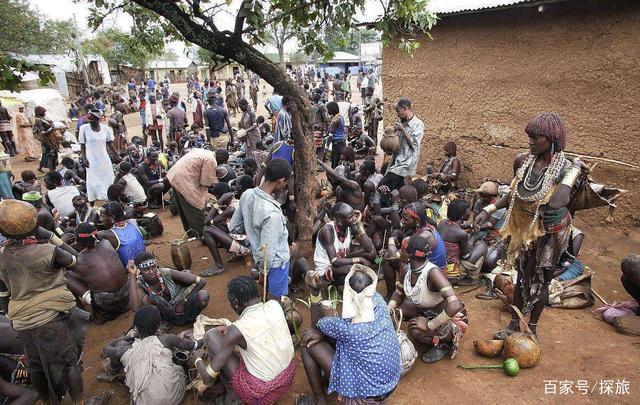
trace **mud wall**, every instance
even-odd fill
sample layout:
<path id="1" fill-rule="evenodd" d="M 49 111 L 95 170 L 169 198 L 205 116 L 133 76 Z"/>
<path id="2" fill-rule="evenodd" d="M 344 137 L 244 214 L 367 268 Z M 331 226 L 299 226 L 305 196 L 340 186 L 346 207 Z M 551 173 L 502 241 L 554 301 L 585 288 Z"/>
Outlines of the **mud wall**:
<path id="1" fill-rule="evenodd" d="M 440 165 L 444 143 L 453 139 L 458 145 L 458 155 L 463 164 L 462 186 L 476 186 L 485 178 L 508 180 L 512 177 L 512 158 L 528 148 L 524 127 L 530 118 L 544 111 L 558 112 L 564 118 L 568 132 L 567 151 L 640 165 L 640 3 L 632 0 L 604 1 L 589 0 L 550 4 L 542 13 L 536 8 L 518 8 L 442 18 L 432 32 L 433 40 L 420 38 L 422 45 L 411 58 L 401 52 L 395 43 L 383 49 L 383 80 L 386 105 L 385 122 L 390 123 L 396 119 L 391 103 L 401 96 L 411 99 L 415 112 L 425 123 L 426 131 L 421 150 L 420 172 L 430 161 Z M 630 190 L 619 201 L 615 217 L 615 224 L 637 226 L 640 222 L 638 194 L 640 177 L 640 169 L 602 162 L 591 173 L 596 181 Z M 580 215 L 590 222 L 600 222 L 607 215 L 604 208 Z"/>

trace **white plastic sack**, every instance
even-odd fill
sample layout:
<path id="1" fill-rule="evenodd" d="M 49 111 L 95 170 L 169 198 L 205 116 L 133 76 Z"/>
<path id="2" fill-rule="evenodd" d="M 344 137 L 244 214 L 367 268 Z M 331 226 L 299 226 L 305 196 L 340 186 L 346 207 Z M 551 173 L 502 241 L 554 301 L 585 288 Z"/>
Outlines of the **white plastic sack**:
<path id="1" fill-rule="evenodd" d="M 410 371 L 414 364 L 418 356 L 417 350 L 409 338 L 404 331 L 398 329 L 397 336 L 400 349 L 401 376 L 403 376 Z"/>
<path id="2" fill-rule="evenodd" d="M 401 376 L 403 376 L 411 370 L 418 356 L 418 354 L 413 343 L 401 328 L 402 319 L 403 317 L 402 310 L 398 309 L 391 310 L 391 315 L 397 328 L 396 330 L 398 342 L 400 349 L 400 354 Z"/>

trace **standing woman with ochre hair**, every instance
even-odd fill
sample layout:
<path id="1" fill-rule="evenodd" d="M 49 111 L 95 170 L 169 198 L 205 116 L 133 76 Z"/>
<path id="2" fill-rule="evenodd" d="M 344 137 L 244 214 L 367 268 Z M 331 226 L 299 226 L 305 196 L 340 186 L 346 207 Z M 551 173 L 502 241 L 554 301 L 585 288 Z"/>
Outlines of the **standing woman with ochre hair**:
<path id="1" fill-rule="evenodd" d="M 548 287 L 561 258 L 571 239 L 572 216 L 568 208 L 570 200 L 582 178 L 582 169 L 584 165 L 577 159 L 572 162 L 566 158 L 563 152 L 566 143 L 564 123 L 556 113 L 543 113 L 529 122 L 525 129 L 528 137 L 530 151 L 516 157 L 514 164 L 515 177 L 511 184 L 511 191 L 492 204 L 484 207 L 474 220 L 476 227 L 485 222 L 497 209 L 508 208 L 501 234 L 504 239 L 510 238 L 507 256 L 507 267 L 515 268 L 518 274 L 517 287 L 514 293 L 514 305 L 525 314 L 530 313 L 529 326 L 532 332 L 536 335 L 538 320 L 548 300 Z M 498 332 L 494 338 L 502 339 L 519 329 L 519 318 L 515 311 L 512 311 L 512 320 L 506 329 Z"/>

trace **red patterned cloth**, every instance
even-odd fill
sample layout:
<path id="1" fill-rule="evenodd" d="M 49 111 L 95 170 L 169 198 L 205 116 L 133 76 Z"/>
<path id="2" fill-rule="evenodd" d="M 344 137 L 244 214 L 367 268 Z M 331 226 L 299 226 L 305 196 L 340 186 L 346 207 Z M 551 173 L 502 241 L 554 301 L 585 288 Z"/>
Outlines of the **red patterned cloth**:
<path id="1" fill-rule="evenodd" d="M 315 130 L 313 132 L 314 139 L 314 143 L 316 147 L 321 147 L 323 144 L 324 140 L 323 131 Z"/>
<path id="2" fill-rule="evenodd" d="M 231 379 L 231 384 L 232 388 L 245 404 L 254 405 L 270 405 L 281 399 L 288 391 L 291 387 L 294 381 L 296 366 L 294 361 L 276 377 L 270 381 L 264 381 L 250 374 L 242 360 Z"/>
<path id="3" fill-rule="evenodd" d="M 448 264 L 459 264 L 460 262 L 460 247 L 458 243 L 455 243 L 444 241 L 445 249 L 446 249 L 447 261 Z"/>

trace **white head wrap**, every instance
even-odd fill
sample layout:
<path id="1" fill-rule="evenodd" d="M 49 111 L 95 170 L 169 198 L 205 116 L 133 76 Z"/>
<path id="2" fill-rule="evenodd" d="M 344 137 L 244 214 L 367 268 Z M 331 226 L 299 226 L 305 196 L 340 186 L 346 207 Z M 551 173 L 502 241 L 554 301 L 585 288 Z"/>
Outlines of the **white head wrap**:
<path id="1" fill-rule="evenodd" d="M 351 323 L 359 323 L 370 322 L 374 320 L 374 306 L 373 297 L 376 291 L 378 277 L 376 273 L 368 267 L 358 264 L 354 264 L 345 279 L 343 293 L 342 318 L 347 319 L 351 319 Z M 351 276 L 357 272 L 361 272 L 370 276 L 373 280 L 372 284 L 368 286 L 360 293 L 356 293 L 350 286 L 349 281 Z"/>

